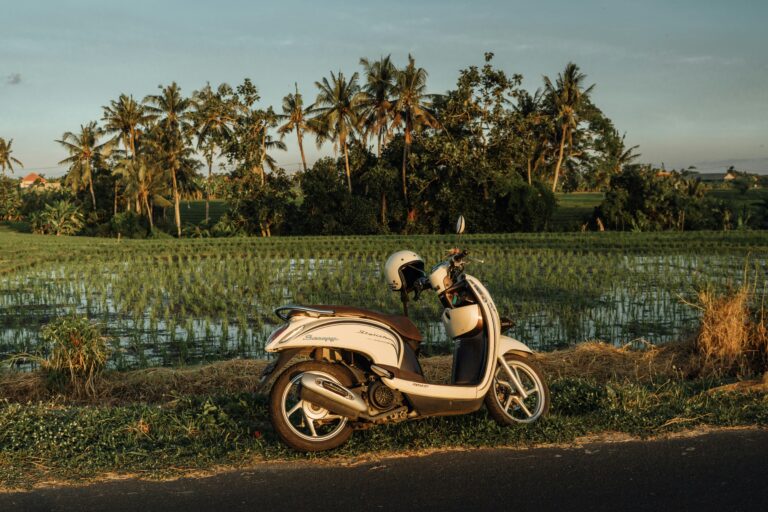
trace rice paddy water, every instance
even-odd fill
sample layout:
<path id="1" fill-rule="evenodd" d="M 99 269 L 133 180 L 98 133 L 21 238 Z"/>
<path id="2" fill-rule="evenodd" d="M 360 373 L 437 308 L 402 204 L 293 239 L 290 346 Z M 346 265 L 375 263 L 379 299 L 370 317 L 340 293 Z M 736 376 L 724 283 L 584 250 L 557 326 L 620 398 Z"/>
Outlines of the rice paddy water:
<path id="1" fill-rule="evenodd" d="M 15 353 L 36 351 L 41 326 L 56 316 L 77 312 L 103 323 L 115 342 L 110 365 L 115 368 L 186 364 L 236 357 L 264 357 L 264 341 L 279 321 L 271 310 L 285 303 L 348 304 L 395 313 L 400 311 L 399 295 L 388 291 L 380 271 L 389 253 L 404 248 L 414 249 L 430 266 L 445 257 L 445 250 L 457 244 L 455 236 L 318 237 L 242 238 L 178 240 L 122 240 L 75 237 L 45 237 L 0 231 L 0 359 Z M 518 322 L 510 333 L 540 351 L 597 339 L 616 344 L 659 344 L 678 339 L 698 324 L 698 311 L 682 303 L 682 299 L 693 299 L 698 288 L 707 285 L 722 287 L 742 282 L 746 265 L 750 268 L 749 278 L 764 286 L 768 261 L 768 234 L 757 232 L 686 233 L 576 233 L 465 235 L 460 242 L 476 260 L 467 269 L 488 286 L 500 311 Z M 440 307 L 432 294 L 426 293 L 409 310 L 425 336 L 424 352 L 439 353 L 451 350 L 439 321 Z"/>

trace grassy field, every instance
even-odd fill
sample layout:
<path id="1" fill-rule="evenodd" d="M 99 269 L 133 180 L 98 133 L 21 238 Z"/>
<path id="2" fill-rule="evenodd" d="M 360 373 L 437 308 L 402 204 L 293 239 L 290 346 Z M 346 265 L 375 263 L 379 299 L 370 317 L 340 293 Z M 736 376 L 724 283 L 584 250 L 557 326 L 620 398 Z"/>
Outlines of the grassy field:
<path id="1" fill-rule="evenodd" d="M 0 357 L 37 350 L 40 327 L 54 317 L 75 311 L 103 323 L 114 340 L 111 368 L 168 366 L 240 357 L 262 357 L 264 341 L 277 322 L 271 309 L 286 303 L 342 303 L 394 312 L 401 310 L 398 298 L 382 283 L 381 266 L 390 252 L 410 247 L 426 259 L 428 267 L 444 257 L 444 250 L 456 244 L 455 236 L 310 237 L 155 240 L 123 240 L 76 237 L 48 237 L 14 233 L 0 229 Z M 768 258 L 768 232 L 699 232 L 691 233 L 563 233 L 465 236 L 460 242 L 478 259 L 468 269 L 488 286 L 501 312 L 517 320 L 512 334 L 537 349 L 548 350 L 598 338 L 614 344 L 664 343 L 679 339 L 698 323 L 699 311 L 682 303 L 707 284 L 722 288 L 742 280 L 746 264 L 751 268 L 750 278 L 765 283 Z M 425 352 L 434 354 L 449 351 L 439 319 L 439 306 L 433 295 L 427 294 L 411 307 L 412 315 L 426 337 Z"/>
<path id="2" fill-rule="evenodd" d="M 180 206 L 181 215 L 183 224 L 199 225 L 205 222 L 205 200 L 190 200 L 188 201 L 181 201 Z M 211 200 L 209 203 L 209 215 L 211 224 L 215 224 L 226 211 L 226 203 L 222 200 Z"/>
<path id="3" fill-rule="evenodd" d="M 563 193 L 557 194 L 557 198 L 558 204 L 555 210 L 551 221 L 550 226 L 553 231 L 579 231 L 581 227 L 591 216 L 594 210 L 602 201 L 604 197 L 604 193 L 582 192 L 575 193 Z"/>

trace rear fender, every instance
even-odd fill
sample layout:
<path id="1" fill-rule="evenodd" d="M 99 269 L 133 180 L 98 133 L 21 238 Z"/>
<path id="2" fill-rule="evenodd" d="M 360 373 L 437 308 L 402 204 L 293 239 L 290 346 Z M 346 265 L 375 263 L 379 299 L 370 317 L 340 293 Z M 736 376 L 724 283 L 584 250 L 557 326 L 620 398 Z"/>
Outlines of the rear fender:
<path id="1" fill-rule="evenodd" d="M 273 376 L 279 375 L 291 360 L 300 355 L 309 355 L 312 349 L 307 349 L 295 348 L 281 351 L 277 359 L 266 366 L 260 376 L 256 391 L 260 393 Z"/>

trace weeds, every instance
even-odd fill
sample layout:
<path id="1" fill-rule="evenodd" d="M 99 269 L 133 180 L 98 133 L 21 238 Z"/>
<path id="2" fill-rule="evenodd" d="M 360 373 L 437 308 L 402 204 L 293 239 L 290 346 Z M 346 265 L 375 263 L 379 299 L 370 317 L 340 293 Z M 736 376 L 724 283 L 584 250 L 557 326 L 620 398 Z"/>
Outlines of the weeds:
<path id="1" fill-rule="evenodd" d="M 63 379 L 68 379 L 68 384 L 76 397 L 84 395 L 95 397 L 97 379 L 104 368 L 109 355 L 107 340 L 102 334 L 100 326 L 81 316 L 71 316 L 58 319 L 44 326 L 40 333 L 44 343 L 39 346 L 37 354 L 19 354 L 9 359 L 8 362 L 31 361 L 40 365 L 49 387 L 57 389 L 62 387 Z"/>
<path id="2" fill-rule="evenodd" d="M 279 443 L 268 421 L 266 398 L 249 393 L 231 393 L 213 396 L 184 396 L 164 405 L 130 404 L 111 407 L 63 406 L 50 403 L 16 404 L 0 401 L 0 486 L 29 486 L 40 480 L 54 477 L 72 480 L 97 476 L 102 473 L 137 473 L 159 476 L 226 465 L 240 467 L 262 460 L 322 458 L 453 447 L 528 446 L 539 444 L 573 442 L 577 437 L 607 432 L 622 432 L 643 437 L 702 426 L 768 426 L 768 397 L 761 393 L 713 394 L 706 391 L 722 381 L 669 382 L 657 385 L 610 381 L 606 383 L 572 378 L 552 381 L 553 401 L 552 415 L 533 425 L 501 428 L 483 411 L 462 417 L 440 418 L 382 426 L 355 433 L 350 443 L 334 452 L 309 456 L 289 450 Z"/>

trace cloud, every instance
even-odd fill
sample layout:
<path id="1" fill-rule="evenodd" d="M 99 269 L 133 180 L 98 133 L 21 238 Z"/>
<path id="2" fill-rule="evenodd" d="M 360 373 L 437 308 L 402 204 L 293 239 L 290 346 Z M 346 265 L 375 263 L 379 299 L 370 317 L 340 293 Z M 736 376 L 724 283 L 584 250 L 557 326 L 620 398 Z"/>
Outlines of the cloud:
<path id="1" fill-rule="evenodd" d="M 9 85 L 18 85 L 22 82 L 22 77 L 20 73 L 12 73 L 6 76 L 6 83 Z"/>

